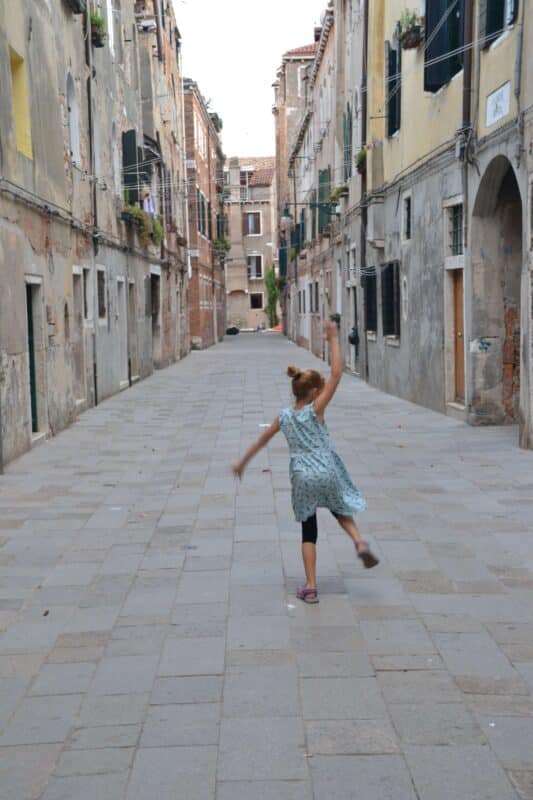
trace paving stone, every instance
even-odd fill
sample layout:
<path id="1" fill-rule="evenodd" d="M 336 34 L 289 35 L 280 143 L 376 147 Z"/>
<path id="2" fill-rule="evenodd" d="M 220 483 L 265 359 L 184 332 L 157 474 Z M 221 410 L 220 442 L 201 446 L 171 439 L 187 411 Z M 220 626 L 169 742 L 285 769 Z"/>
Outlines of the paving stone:
<path id="1" fill-rule="evenodd" d="M 58 777 L 115 773 L 122 773 L 127 772 L 133 760 L 134 748 L 120 748 L 92 749 L 81 749 L 66 751 L 62 753 L 54 770 L 54 775 Z"/>
<path id="2" fill-rule="evenodd" d="M 150 707 L 144 725 L 139 747 L 160 747 L 206 745 L 217 745 L 219 736 L 220 708 L 217 703 L 193 703 L 195 704 L 154 705 Z"/>
<path id="3" fill-rule="evenodd" d="M 180 639 L 168 638 L 163 648 L 161 659 L 157 672 L 159 677 L 171 676 L 216 675 L 224 673 L 225 639 L 222 637 L 203 637 L 201 638 L 184 638 Z"/>
<path id="4" fill-rule="evenodd" d="M 515 789 L 520 800 L 533 800 L 533 771 L 516 771 L 508 771 L 508 776 L 512 784 Z"/>
<path id="5" fill-rule="evenodd" d="M 72 664 L 46 664 L 42 666 L 38 676 L 31 686 L 30 696 L 45 695 L 59 695 L 80 694 L 86 692 L 89 686 L 95 670 L 95 665 L 90 663 L 76 663 Z"/>
<path id="6" fill-rule="evenodd" d="M 107 774 L 100 774 L 66 777 L 52 777 L 47 786 L 41 800 L 79 800 L 115 800 L 124 796 L 128 779 L 127 773 L 109 773 Z"/>
<path id="7" fill-rule="evenodd" d="M 150 691 L 152 686 L 159 660 L 159 655 L 133 655 L 135 656 L 105 657 L 100 661 L 90 688 L 90 694 L 97 695 L 137 694 Z"/>
<path id="8" fill-rule="evenodd" d="M 419 671 L 403 671 L 398 672 L 390 671 L 378 672 L 377 677 L 380 689 L 387 703 L 408 703 L 435 702 L 462 702 L 462 694 L 447 672 L 437 670 Z"/>
<path id="9" fill-rule="evenodd" d="M 218 779 L 222 781 L 251 780 L 301 780 L 307 778 L 307 767 L 304 756 L 304 738 L 303 725 L 298 718 L 270 718 L 264 717 L 256 719 L 238 718 L 222 720 L 218 762 Z"/>
<path id="10" fill-rule="evenodd" d="M 23 700 L 0 736 L 0 746 L 13 745 L 55 743 L 64 741 L 73 722 L 81 702 L 81 695 L 56 696 L 51 697 L 31 697 Z"/>
<path id="11" fill-rule="evenodd" d="M 384 620 L 376 621 L 362 620 L 360 624 L 360 629 L 366 641 L 369 654 L 374 655 L 435 653 L 436 649 L 422 624 L 415 620 Z"/>
<path id="12" fill-rule="evenodd" d="M 248 800 L 252 799 L 257 800 L 313 800 L 313 792 L 309 782 L 292 781 L 243 781 L 217 782 L 217 800 Z"/>
<path id="13" fill-rule="evenodd" d="M 41 745 L 35 745 L 0 747 L 0 800 L 34 800 L 41 796 L 61 750 L 62 744 L 45 744 Z"/>
<path id="14" fill-rule="evenodd" d="M 245 666 L 227 668 L 224 689 L 223 713 L 225 717 L 296 716 L 299 714 L 298 686 L 298 675 L 295 665 L 291 664 L 276 666 L 267 665 L 244 667 Z"/>
<path id="15" fill-rule="evenodd" d="M 326 652 L 322 653 L 298 653 L 297 660 L 299 673 L 301 678 L 361 677 L 374 677 L 374 669 L 368 656 L 363 653 Z"/>
<path id="16" fill-rule="evenodd" d="M 311 765 L 315 800 L 358 800 L 362 798 L 370 798 L 374 800 L 418 800 L 413 787 L 408 771 L 402 758 L 397 755 L 366 755 L 344 756 L 316 756 L 311 759 Z"/>
<path id="17" fill-rule="evenodd" d="M 266 650 L 270 649 L 277 650 L 283 650 L 289 647 L 290 634 L 288 618 L 284 616 L 272 616 L 262 615 L 258 616 L 230 618 L 228 628 L 228 637 L 227 644 L 230 649 Z"/>
<path id="18" fill-rule="evenodd" d="M 151 705 L 165 705 L 175 703 L 215 703 L 220 701 L 222 696 L 223 676 L 210 676 L 164 677 L 157 678 L 154 683 L 150 701 Z"/>
<path id="19" fill-rule="evenodd" d="M 386 711 L 376 678 L 308 678 L 302 680 L 300 689 L 304 719 L 374 719 L 386 716 Z"/>
<path id="20" fill-rule="evenodd" d="M 182 797 L 188 800 L 215 800 L 215 780 L 217 749 L 213 747 L 184 747 L 141 748 L 137 751 L 127 793 L 127 800 L 146 800 L 149 796 L 160 800 L 175 800 Z"/>
<path id="21" fill-rule="evenodd" d="M 422 704 L 391 704 L 388 709 L 402 745 L 441 745 L 486 744 L 487 739 L 471 714 L 459 703 L 426 703 Z"/>
<path id="22" fill-rule="evenodd" d="M 400 752 L 399 747 L 394 729 L 387 719 L 366 719 L 362 725 L 360 720 L 348 719 L 343 720 L 336 719 L 332 720 L 309 721 L 305 723 L 307 747 L 312 755 L 350 755 L 395 754 Z"/>
<path id="23" fill-rule="evenodd" d="M 517 800 L 517 795 L 503 770 L 493 755 L 489 746 L 473 745 L 457 747 L 410 746 L 403 749 L 420 800 L 449 800 L 449 798 L 468 798 L 468 800 Z"/>
<path id="24" fill-rule="evenodd" d="M 102 696 L 88 695 L 85 699 L 79 713 L 76 724 L 87 727 L 98 726 L 105 726 L 128 725 L 141 723 L 145 716 L 150 695 L 146 694 L 125 694 L 110 696 Z"/>
<path id="25" fill-rule="evenodd" d="M 488 717 L 477 715 L 477 719 L 494 751 L 505 769 L 519 771 L 533 771 L 533 718 L 520 716 L 500 716 L 496 719 Z"/>
<path id="26" fill-rule="evenodd" d="M 111 725 L 109 726 L 87 727 L 75 729 L 71 734 L 68 744 L 69 750 L 86 750 L 108 748 L 131 748 L 136 746 L 140 735 L 141 725 Z"/>

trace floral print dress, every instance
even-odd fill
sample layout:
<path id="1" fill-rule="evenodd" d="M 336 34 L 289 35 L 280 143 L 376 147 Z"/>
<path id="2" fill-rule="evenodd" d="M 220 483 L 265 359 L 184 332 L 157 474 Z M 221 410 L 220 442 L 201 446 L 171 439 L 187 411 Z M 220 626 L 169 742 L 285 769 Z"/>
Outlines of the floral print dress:
<path id="1" fill-rule="evenodd" d="M 292 503 L 296 521 L 303 521 L 312 516 L 318 507 L 326 508 L 338 515 L 350 516 L 366 508 L 366 502 L 362 494 L 353 483 L 342 460 L 333 447 L 326 425 L 318 420 L 312 403 L 298 410 L 287 408 L 282 411 L 279 418 L 280 427 L 288 442 L 290 453 L 290 475 L 292 491 Z"/>

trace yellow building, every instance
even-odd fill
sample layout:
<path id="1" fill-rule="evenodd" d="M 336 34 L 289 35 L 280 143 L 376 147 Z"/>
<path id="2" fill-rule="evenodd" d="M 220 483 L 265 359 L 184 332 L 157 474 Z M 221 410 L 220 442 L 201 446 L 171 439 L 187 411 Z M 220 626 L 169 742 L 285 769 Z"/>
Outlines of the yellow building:
<path id="1" fill-rule="evenodd" d="M 532 446 L 531 393 L 531 281 L 528 267 L 527 166 L 523 111 L 530 102 L 533 71 L 525 45 L 524 26 L 531 25 L 532 6 L 525 0 L 433 0 L 414 4 L 400 0 L 368 2 L 368 47 L 366 173 L 367 251 L 364 278 L 366 344 L 369 381 L 385 390 L 476 424 L 519 422 L 521 445 Z"/>

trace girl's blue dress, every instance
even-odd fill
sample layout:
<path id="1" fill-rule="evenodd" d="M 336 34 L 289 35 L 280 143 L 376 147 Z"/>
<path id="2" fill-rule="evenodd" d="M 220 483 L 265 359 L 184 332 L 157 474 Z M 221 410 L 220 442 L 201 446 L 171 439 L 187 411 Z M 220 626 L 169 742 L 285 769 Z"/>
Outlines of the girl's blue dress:
<path id="1" fill-rule="evenodd" d="M 290 473 L 293 509 L 297 521 L 304 521 L 314 514 L 318 507 L 324 507 L 340 516 L 350 516 L 366 508 L 366 502 L 362 494 L 353 483 L 342 460 L 333 447 L 327 427 L 319 421 L 314 410 L 312 403 L 296 411 L 292 408 L 285 408 L 281 413 L 279 419 L 281 428 L 288 442 L 290 453 Z"/>

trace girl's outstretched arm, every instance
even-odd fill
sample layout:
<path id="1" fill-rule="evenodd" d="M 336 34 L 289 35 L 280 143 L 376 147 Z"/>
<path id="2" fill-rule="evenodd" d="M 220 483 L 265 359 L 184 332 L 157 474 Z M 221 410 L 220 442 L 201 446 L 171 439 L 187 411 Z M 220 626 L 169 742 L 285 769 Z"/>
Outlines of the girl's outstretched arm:
<path id="1" fill-rule="evenodd" d="M 325 334 L 329 344 L 330 352 L 330 375 L 322 391 L 315 400 L 313 404 L 314 410 L 318 418 L 321 419 L 329 402 L 332 398 L 342 377 L 342 361 L 340 347 L 338 337 L 338 331 L 337 324 L 326 320 L 323 325 Z"/>
<path id="2" fill-rule="evenodd" d="M 240 480 L 247 464 L 270 440 L 280 429 L 279 419 L 277 417 L 272 423 L 267 430 L 264 431 L 256 441 L 246 452 L 238 463 L 233 466 L 233 472 Z"/>

